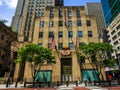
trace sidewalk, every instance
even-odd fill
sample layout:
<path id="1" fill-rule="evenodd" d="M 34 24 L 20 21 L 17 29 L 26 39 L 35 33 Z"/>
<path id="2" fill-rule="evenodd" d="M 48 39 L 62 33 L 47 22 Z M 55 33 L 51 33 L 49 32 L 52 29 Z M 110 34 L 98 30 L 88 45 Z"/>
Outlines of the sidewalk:
<path id="1" fill-rule="evenodd" d="M 8 85 L 10 86 L 8 87 L 7 89 L 5 84 L 0 84 L 0 90 L 120 90 L 120 86 L 107 87 L 93 86 L 85 86 L 84 82 L 83 84 L 79 84 L 77 87 L 75 84 L 71 84 L 68 86 L 64 85 L 58 86 L 60 87 L 48 88 L 49 87 L 41 88 L 36 88 L 38 89 L 32 88 L 24 88 L 24 84 L 18 84 L 17 88 L 15 88 L 15 84 Z"/>

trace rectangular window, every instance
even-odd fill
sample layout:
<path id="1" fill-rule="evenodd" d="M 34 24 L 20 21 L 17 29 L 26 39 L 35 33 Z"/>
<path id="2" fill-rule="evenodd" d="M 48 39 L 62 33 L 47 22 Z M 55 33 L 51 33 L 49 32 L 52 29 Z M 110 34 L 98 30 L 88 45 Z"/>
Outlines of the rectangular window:
<path id="1" fill-rule="evenodd" d="M 89 20 L 86 21 L 87 26 L 91 26 L 91 21 Z"/>
<path id="2" fill-rule="evenodd" d="M 63 22 L 61 21 L 59 21 L 59 27 L 62 27 L 63 26 Z"/>
<path id="3" fill-rule="evenodd" d="M 115 44 L 113 45 L 118 45 L 118 41 L 117 41 L 113 43 Z"/>
<path id="4" fill-rule="evenodd" d="M 83 37 L 83 35 L 82 31 L 78 31 L 78 37 Z"/>
<path id="5" fill-rule="evenodd" d="M 85 43 L 81 42 L 80 41 L 79 46 L 83 46 L 84 44 Z"/>
<path id="6" fill-rule="evenodd" d="M 50 48 L 51 43 L 48 43 L 48 48 Z"/>
<path id="7" fill-rule="evenodd" d="M 120 24 L 115 28 L 118 30 L 120 29 Z"/>
<path id="8" fill-rule="evenodd" d="M 80 17 L 80 11 L 76 11 L 76 16 L 79 17 Z"/>
<path id="9" fill-rule="evenodd" d="M 118 37 L 116 35 L 112 38 L 114 40 Z"/>
<path id="10" fill-rule="evenodd" d="M 50 27 L 53 27 L 53 21 L 50 21 L 49 24 Z"/>
<path id="11" fill-rule="evenodd" d="M 82 26 L 81 20 L 80 20 L 78 21 L 77 22 L 77 26 Z"/>
<path id="12" fill-rule="evenodd" d="M 115 32 L 115 30 L 114 30 L 111 32 L 112 36 Z"/>
<path id="13" fill-rule="evenodd" d="M 58 46 L 58 50 L 62 50 L 63 47 L 63 43 L 59 43 Z"/>
<path id="14" fill-rule="evenodd" d="M 68 21 L 68 27 L 72 27 L 72 21 Z"/>
<path id="15" fill-rule="evenodd" d="M 44 21 L 40 21 L 40 27 L 44 27 Z"/>
<path id="16" fill-rule="evenodd" d="M 72 12 L 70 11 L 68 11 L 68 17 L 71 17 L 72 16 Z"/>
<path id="17" fill-rule="evenodd" d="M 59 11 L 59 17 L 62 17 L 63 16 L 63 12 L 61 11 Z"/>
<path id="18" fill-rule="evenodd" d="M 39 32 L 39 38 L 43 38 L 43 32 Z"/>
<path id="19" fill-rule="evenodd" d="M 61 39 L 63 36 L 63 32 L 61 30 L 58 34 Z"/>
<path id="20" fill-rule="evenodd" d="M 42 47 L 42 43 L 38 43 L 38 46 Z"/>
<path id="21" fill-rule="evenodd" d="M 73 37 L 73 32 L 71 31 L 69 31 L 68 37 L 71 38 Z"/>
<path id="22" fill-rule="evenodd" d="M 52 11 L 50 11 L 50 18 L 54 17 L 54 12 Z"/>
<path id="23" fill-rule="evenodd" d="M 74 49 L 74 44 L 73 43 L 69 43 L 69 47 L 71 51 L 72 50 Z"/>
<path id="24" fill-rule="evenodd" d="M 49 32 L 49 38 L 52 38 L 53 36 L 53 32 Z"/>
<path id="25" fill-rule="evenodd" d="M 88 31 L 88 37 L 92 37 L 93 35 L 92 36 L 92 31 Z"/>

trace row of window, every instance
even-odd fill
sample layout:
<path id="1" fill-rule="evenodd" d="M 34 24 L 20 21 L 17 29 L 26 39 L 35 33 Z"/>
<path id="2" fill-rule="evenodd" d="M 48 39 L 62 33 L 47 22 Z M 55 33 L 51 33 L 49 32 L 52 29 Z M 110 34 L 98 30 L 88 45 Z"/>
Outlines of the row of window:
<path id="1" fill-rule="evenodd" d="M 73 37 L 73 31 L 69 31 L 68 33 L 68 37 L 71 38 Z M 58 37 L 61 38 L 63 37 L 63 32 L 61 31 L 58 32 Z M 83 37 L 83 32 L 82 31 L 78 31 L 78 37 Z M 93 36 L 92 31 L 88 31 L 88 37 L 92 37 Z M 39 32 L 39 38 L 43 38 L 43 32 Z M 47 37 L 52 38 L 53 36 L 53 32 L 49 32 L 49 36 Z"/>
<path id="2" fill-rule="evenodd" d="M 63 47 L 63 43 L 58 43 L 58 50 L 62 50 Z M 74 49 L 74 43 L 69 43 L 69 47 L 71 51 L 72 50 Z M 78 44 L 80 45 L 78 46 L 82 46 L 84 43 L 82 42 Z M 50 48 L 51 43 L 48 43 L 48 48 Z M 40 46 L 42 46 L 42 43 L 37 44 Z"/>
<path id="3" fill-rule="evenodd" d="M 67 16 L 69 18 L 73 17 L 72 16 L 72 11 L 64 11 L 64 16 L 66 17 Z M 50 12 L 50 16 L 51 18 L 54 17 L 54 11 L 51 10 Z M 59 17 L 63 17 L 63 11 L 59 11 Z M 76 16 L 79 17 L 80 17 L 80 11 L 76 11 Z"/>
<path id="4" fill-rule="evenodd" d="M 86 20 L 86 24 L 87 26 L 91 26 L 91 21 L 90 20 Z M 77 26 L 82 26 L 82 24 L 81 20 L 78 20 L 77 22 Z M 68 21 L 67 23 L 68 27 L 72 27 L 72 21 Z M 54 26 L 54 22 L 52 21 L 50 21 L 49 24 L 50 27 L 53 27 Z M 63 21 L 59 21 L 58 26 L 61 27 L 63 26 Z M 44 21 L 40 21 L 40 27 L 44 27 Z M 66 25 L 66 22 L 65 23 Z"/>

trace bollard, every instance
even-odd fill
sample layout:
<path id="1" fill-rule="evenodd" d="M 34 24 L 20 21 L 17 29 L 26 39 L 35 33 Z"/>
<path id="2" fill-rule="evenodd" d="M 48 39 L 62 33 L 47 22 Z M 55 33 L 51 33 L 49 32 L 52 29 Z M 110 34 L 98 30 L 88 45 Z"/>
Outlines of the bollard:
<path id="1" fill-rule="evenodd" d="M 96 81 L 94 81 L 94 86 L 96 86 Z"/>
<path id="2" fill-rule="evenodd" d="M 33 80 L 33 88 L 35 86 L 35 82 Z"/>
<path id="3" fill-rule="evenodd" d="M 18 81 L 15 82 L 15 87 L 17 87 Z"/>
<path id="4" fill-rule="evenodd" d="M 111 81 L 109 79 L 108 83 L 110 87 L 111 85 Z"/>
<path id="5" fill-rule="evenodd" d="M 69 86 L 69 82 L 67 80 L 66 82 L 67 88 Z"/>
<path id="6" fill-rule="evenodd" d="M 59 87 L 59 80 L 57 83 L 57 87 Z"/>
<path id="7" fill-rule="evenodd" d="M 48 87 L 50 87 L 50 82 L 48 82 Z"/>
<path id="8" fill-rule="evenodd" d="M 76 81 L 76 86 L 78 86 L 78 81 Z"/>
<path id="9" fill-rule="evenodd" d="M 26 80 L 24 83 L 24 87 L 26 87 Z"/>
<path id="10" fill-rule="evenodd" d="M 87 86 L 87 81 L 85 81 L 85 86 Z"/>
<path id="11" fill-rule="evenodd" d="M 39 82 L 39 87 L 41 87 L 41 82 Z"/>
<path id="12" fill-rule="evenodd" d="M 8 79 L 6 83 L 6 88 L 8 88 L 10 81 L 10 79 Z"/>

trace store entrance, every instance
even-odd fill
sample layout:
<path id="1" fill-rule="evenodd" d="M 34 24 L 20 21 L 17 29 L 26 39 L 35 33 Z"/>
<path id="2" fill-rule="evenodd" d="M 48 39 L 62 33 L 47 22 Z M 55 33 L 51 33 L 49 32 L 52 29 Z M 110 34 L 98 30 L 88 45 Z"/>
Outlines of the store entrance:
<path id="1" fill-rule="evenodd" d="M 61 81 L 64 82 L 68 81 L 72 81 L 72 58 L 61 58 Z"/>

